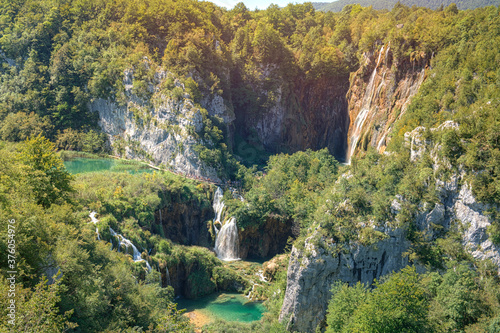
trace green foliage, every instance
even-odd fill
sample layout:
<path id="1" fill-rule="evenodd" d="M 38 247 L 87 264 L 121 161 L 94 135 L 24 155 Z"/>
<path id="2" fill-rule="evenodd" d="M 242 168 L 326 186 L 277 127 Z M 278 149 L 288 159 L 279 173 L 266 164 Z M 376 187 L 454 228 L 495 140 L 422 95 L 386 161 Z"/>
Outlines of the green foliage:
<path id="1" fill-rule="evenodd" d="M 189 333 L 194 331 L 193 327 L 188 318 L 182 315 L 183 311 L 181 310 L 177 310 L 175 303 L 170 303 L 167 308 L 167 313 L 162 317 L 160 319 L 154 331 L 156 332 L 163 333 L 177 332 L 182 333 Z"/>
<path id="2" fill-rule="evenodd" d="M 0 325 L 1 331 L 10 332 L 15 331 L 19 332 L 23 331 L 36 332 L 49 332 L 53 333 L 65 331 L 79 326 L 67 320 L 71 317 L 73 310 L 67 312 L 63 314 L 59 313 L 58 303 L 61 299 L 60 295 L 61 291 L 61 285 L 57 282 L 48 286 L 46 278 L 35 286 L 33 290 L 29 288 L 25 288 L 21 285 L 16 285 L 15 297 L 7 297 L 13 291 L 9 291 L 10 281 L 1 276 L 0 282 L 2 313 L 3 319 Z M 11 305 L 10 300 L 15 300 L 13 313 L 15 317 L 8 317 L 9 307 Z"/>
<path id="3" fill-rule="evenodd" d="M 311 223 L 312 215 L 316 207 L 316 200 L 321 189 L 336 179 L 338 163 L 326 148 L 315 152 L 310 150 L 289 155 L 283 154 L 272 156 L 267 167 L 267 173 L 255 182 L 251 188 L 245 195 L 246 203 L 239 200 L 232 200 L 228 203 L 230 215 L 234 215 L 237 219 L 239 225 L 243 228 L 264 222 L 268 218 L 273 218 L 282 222 L 299 221 L 305 228 Z"/>
<path id="4" fill-rule="evenodd" d="M 106 146 L 107 140 L 107 136 L 103 133 L 99 133 L 93 130 L 89 130 L 88 132 L 84 132 L 71 129 L 72 128 L 67 128 L 62 132 L 58 132 L 56 142 L 56 146 L 58 149 L 74 151 L 81 151 L 89 153 L 102 153 L 107 151 Z"/>
<path id="5" fill-rule="evenodd" d="M 356 309 L 365 302 L 368 296 L 368 292 L 367 288 L 358 282 L 355 286 L 349 287 L 347 284 L 337 283 L 333 285 L 331 290 L 332 296 L 328 305 L 327 326 L 328 326 L 326 332 L 330 333 L 335 332 L 342 332 L 342 328 L 348 325 Z"/>
<path id="6" fill-rule="evenodd" d="M 134 175 L 125 173 L 104 172 L 97 173 L 80 174 L 76 179 L 74 186 L 77 191 L 75 199 L 82 205 L 97 211 L 103 217 L 109 214 L 113 215 L 116 220 L 121 221 L 130 218 L 136 222 L 130 222 L 130 232 L 135 228 L 136 224 L 152 232 L 155 211 L 162 208 L 167 207 L 175 203 L 192 203 L 202 207 L 211 205 L 204 193 L 203 188 L 197 187 L 195 182 L 170 173 L 158 173 Z"/>
<path id="7" fill-rule="evenodd" d="M 18 113 L 11 113 L 6 116 L 2 123 L 0 130 L 0 139 L 7 141 L 19 142 L 39 135 L 47 135 L 51 130 L 52 126 L 47 118 L 42 119 L 41 117 L 34 113 L 28 115 L 22 111 Z"/>
<path id="8" fill-rule="evenodd" d="M 220 178 L 229 178 L 234 179 L 240 165 L 231 154 L 226 143 L 227 133 L 226 128 L 227 128 L 222 119 L 216 116 L 212 117 L 209 117 L 205 109 L 202 113 L 203 119 L 203 129 L 198 133 L 193 133 L 193 135 L 199 139 L 201 143 L 196 145 L 194 149 L 198 154 L 201 160 L 209 166 L 214 167 L 217 173 Z"/>
<path id="9" fill-rule="evenodd" d="M 54 144 L 40 135 L 26 140 L 21 151 L 21 159 L 26 166 L 27 170 L 27 179 L 32 188 L 37 202 L 45 207 L 49 207 L 52 204 L 61 201 L 66 201 L 69 194 L 72 190 L 70 183 L 72 177 L 65 169 L 62 160 L 56 155 Z"/>
<path id="10" fill-rule="evenodd" d="M 95 225 L 88 225 L 88 209 L 83 210 L 75 201 L 64 204 L 64 200 L 56 200 L 47 205 L 43 199 L 39 204 L 37 191 L 33 191 L 31 174 L 35 173 L 39 178 L 49 181 L 49 176 L 39 176 L 46 174 L 53 175 L 64 169 L 58 168 L 62 162 L 52 149 L 53 145 L 41 137 L 35 137 L 20 145 L 21 153 L 17 153 L 15 147 L 2 146 L 0 157 L 1 168 L 0 187 L 1 206 L 0 215 L 2 221 L 14 220 L 16 248 L 16 285 L 16 331 L 51 332 L 60 332 L 77 326 L 77 330 L 86 331 L 120 330 L 136 326 L 144 330 L 162 324 L 188 326 L 172 306 L 173 292 L 171 288 L 161 288 L 158 283 L 158 276 L 153 273 L 146 275 L 142 266 L 134 263 L 124 254 L 110 251 L 109 244 L 95 239 Z M 7 254 L 7 228 L 5 222 L 0 231 L 0 249 Z M 2 261 L 0 288 L 5 291 L 8 267 L 6 261 Z M 116 220 L 103 219 L 103 224 L 115 226 Z M 7 292 L 2 292 L 1 303 L 7 305 Z M 8 308 L 2 304 L 3 313 Z M 9 331 L 9 326 L 1 326 Z M 47 278 L 52 284 L 48 285 Z"/>
<path id="11" fill-rule="evenodd" d="M 427 7 L 436 10 L 442 11 L 445 6 L 447 11 L 450 11 L 473 9 L 488 6 L 497 6 L 498 2 L 495 0 L 375 0 L 359 0 L 355 3 L 365 7 L 371 6 L 375 9 L 381 10 L 385 9 L 390 10 L 398 4 L 401 4 L 408 7 L 417 6 Z M 316 10 L 340 12 L 344 7 L 353 3 L 353 1 L 347 0 L 340 0 L 333 2 L 314 2 L 313 5 Z"/>
<path id="12" fill-rule="evenodd" d="M 332 290 L 333 296 L 329 304 L 329 312 L 327 316 L 328 332 L 428 332 L 427 314 L 428 308 L 428 300 L 425 288 L 420 281 L 420 277 L 413 268 L 407 267 L 400 272 L 392 275 L 382 283 L 376 282 L 376 288 L 369 292 L 366 288 L 359 284 L 353 287 L 339 284 L 334 286 Z"/>
<path id="13" fill-rule="evenodd" d="M 488 307 L 481 301 L 481 286 L 476 279 L 478 279 L 478 274 L 465 265 L 458 265 L 448 270 L 442 277 L 442 281 L 436 290 L 436 294 L 430 306 L 429 313 L 429 317 L 436 327 L 438 332 L 445 331 L 461 331 L 468 325 L 475 323 L 481 317 L 489 311 Z"/>
<path id="14" fill-rule="evenodd" d="M 123 73 L 132 73 L 132 92 L 145 101 L 143 109 L 133 114 L 138 125 L 147 126 L 157 69 L 163 68 L 169 71 L 160 89 L 177 102 L 187 98 L 201 104 L 205 97 L 223 96 L 227 108 L 245 116 L 236 127 L 273 107 L 281 97 L 282 101 L 303 100 L 302 88 L 348 81 L 349 73 L 360 67 L 365 54 L 376 51 L 380 44 L 391 45 L 393 70 L 398 76 L 409 68 L 429 66 L 424 84 L 395 126 L 388 157 L 371 151 L 353 160 L 349 169 L 338 179 L 338 164 L 326 150 L 281 154 L 270 158 L 265 173 L 241 167 L 232 156 L 226 124 L 202 109 L 203 130 L 193 134 L 200 144 L 195 148 L 202 160 L 217 170 L 221 178 L 241 179 L 246 201 L 228 200 L 229 213 L 237 217 L 240 227 L 255 227 L 264 222 L 299 223 L 304 234 L 317 223 L 332 241 L 342 245 L 354 240 L 370 247 L 385 236 L 376 228 L 387 225 L 404 228 L 413 244 L 409 258 L 444 269 L 446 259 L 469 260 L 458 229 L 431 240 L 415 224 L 415 217 L 436 203 L 435 180 L 464 166 L 477 199 L 496 205 L 500 199 L 499 93 L 499 18 L 496 6 L 460 12 L 462 2 L 434 11 L 398 3 L 389 11 L 380 11 L 349 4 L 339 14 L 316 12 L 310 3 L 250 11 L 241 3 L 229 12 L 205 1 L 110 1 L 0 1 L 0 138 L 11 141 L 25 141 L 18 150 L 2 143 L 0 158 L 0 221 L 16 220 L 20 278 L 24 305 L 19 309 L 30 326 L 33 318 L 42 318 L 40 330 L 57 331 L 76 323 L 81 331 L 117 331 L 124 330 L 189 331 L 193 330 L 172 304 L 172 288 L 160 288 L 158 273 L 146 273 L 142 263 L 133 263 L 126 254 L 109 251 L 109 245 L 95 240 L 95 225 L 86 225 L 88 209 L 99 211 L 101 238 L 110 241 L 109 226 L 129 237 L 138 247 L 152 251 L 142 254 L 159 267 L 184 266 L 191 298 L 234 286 L 228 282 L 237 281 L 245 288 L 245 279 L 222 265 L 208 249 L 179 247 L 156 235 L 155 212 L 178 202 L 210 207 L 205 188 L 170 174 L 132 176 L 108 173 L 79 176 L 73 184 L 47 137 L 56 142 L 56 147 L 87 152 L 103 152 L 107 140 L 97 129 L 98 114 L 88 112 L 88 104 L 97 97 L 121 104 L 127 101 Z M 360 286 L 335 286 L 327 322 L 329 331 L 407 331 L 496 330 L 499 314 L 497 275 L 457 264 L 442 274 L 417 275 L 413 269 L 402 270 L 369 291 Z M 428 153 L 416 163 L 409 163 L 409 148 L 404 146 L 404 134 L 418 126 L 435 127 L 448 119 L 459 123 L 459 129 L 424 134 L 441 147 L 442 170 L 435 171 Z M 267 298 L 271 316 L 252 325 L 220 324 L 219 330 L 284 331 L 276 320 L 286 285 L 286 273 L 278 272 Z M 250 165 L 267 158 L 262 143 L 250 133 L 235 133 L 235 152 Z M 117 139 L 114 148 L 122 155 L 127 145 L 145 158 L 149 158 L 136 142 Z M 63 273 L 53 288 L 38 283 L 57 269 Z M 487 231 L 496 243 L 500 237 L 495 209 L 490 217 L 495 221 Z M 297 101 L 283 104 L 290 114 L 305 114 Z M 6 252 L 5 230 L 0 230 L 0 251 Z M 390 209 L 395 198 L 401 209 Z"/>
<path id="15" fill-rule="evenodd" d="M 417 274 L 414 267 L 408 267 L 376 283 L 374 289 L 367 289 L 359 284 L 351 287 L 338 283 L 332 287 L 332 297 L 329 303 L 327 318 L 327 332 L 421 332 L 486 331 L 495 327 L 499 290 L 495 267 L 492 271 L 482 268 L 477 271 L 466 264 L 451 261 L 447 269 L 441 274 L 434 272 L 423 274 Z"/>

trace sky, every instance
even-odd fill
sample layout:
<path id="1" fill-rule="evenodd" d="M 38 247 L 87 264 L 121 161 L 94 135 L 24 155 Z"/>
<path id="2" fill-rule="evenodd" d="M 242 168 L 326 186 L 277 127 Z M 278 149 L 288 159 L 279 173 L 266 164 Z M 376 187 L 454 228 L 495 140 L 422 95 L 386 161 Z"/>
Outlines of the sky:
<path id="1" fill-rule="evenodd" d="M 237 3 L 242 2 L 245 4 L 248 9 L 253 10 L 256 8 L 261 9 L 266 9 L 271 3 L 276 4 L 281 7 L 285 6 L 289 3 L 302 3 L 307 1 L 305 0 L 274 0 L 270 1 L 262 0 L 208 0 L 220 6 L 230 9 L 234 7 Z M 316 0 L 319 2 L 330 2 L 334 0 Z M 311 0 L 308 2 L 312 2 Z"/>

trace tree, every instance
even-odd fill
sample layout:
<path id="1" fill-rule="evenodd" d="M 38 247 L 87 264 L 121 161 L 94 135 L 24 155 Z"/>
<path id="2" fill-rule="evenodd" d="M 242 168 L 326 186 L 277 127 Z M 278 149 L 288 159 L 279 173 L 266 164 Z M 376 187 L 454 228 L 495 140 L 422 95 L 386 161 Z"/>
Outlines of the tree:
<path id="1" fill-rule="evenodd" d="M 33 191 L 37 203 L 47 207 L 59 201 L 68 201 L 68 195 L 72 190 L 70 183 L 72 176 L 67 172 L 61 159 L 56 153 L 54 144 L 44 137 L 40 135 L 26 140 L 21 150 L 21 160 L 27 169 L 28 177 L 28 181 Z"/>
<path id="2" fill-rule="evenodd" d="M 68 329 L 75 328 L 77 325 L 68 321 L 68 319 L 74 310 L 72 310 L 60 315 L 57 304 L 60 300 L 59 292 L 60 286 L 57 282 L 49 286 L 46 279 L 37 284 L 33 290 L 19 286 L 16 288 L 15 319 L 10 323 L 6 321 L 9 319 L 6 312 L 9 305 L 9 298 L 7 298 L 9 287 L 8 281 L 3 276 L 0 280 L 0 287 L 2 298 L 0 298 L 0 304 L 2 304 L 2 309 L 1 314 L 4 319 L 0 324 L 0 331 L 5 332 L 9 331 L 26 332 L 46 332 L 53 333 L 66 331 Z"/>
<path id="3" fill-rule="evenodd" d="M 347 325 L 353 314 L 358 307 L 366 301 L 369 292 L 365 286 L 358 282 L 355 286 L 350 287 L 346 284 L 338 283 L 331 288 L 332 296 L 328 306 L 328 313 L 326 318 L 328 327 L 327 328 L 326 333 L 342 332 L 342 328 Z"/>
<path id="4" fill-rule="evenodd" d="M 401 272 L 394 274 L 382 283 L 376 281 L 376 288 L 371 293 L 366 302 L 358 307 L 348 325 L 342 330 L 346 332 L 428 332 L 427 313 L 429 303 L 425 288 L 420 282 L 420 278 L 416 271 L 415 267 L 406 267 Z"/>
<path id="5" fill-rule="evenodd" d="M 479 284 L 475 282 L 479 275 L 473 270 L 464 264 L 451 263 L 449 268 L 443 276 L 442 282 L 437 290 L 437 294 L 433 301 L 429 312 L 431 321 L 435 324 L 435 331 L 461 331 L 468 325 L 472 324 L 478 321 L 480 317 L 487 313 L 487 308 L 481 301 Z"/>

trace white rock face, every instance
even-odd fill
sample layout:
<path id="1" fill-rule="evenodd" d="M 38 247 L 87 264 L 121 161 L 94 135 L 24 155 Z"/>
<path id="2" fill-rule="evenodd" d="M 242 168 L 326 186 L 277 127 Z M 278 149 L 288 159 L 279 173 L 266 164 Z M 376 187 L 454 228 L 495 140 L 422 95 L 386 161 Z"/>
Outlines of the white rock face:
<path id="1" fill-rule="evenodd" d="M 333 246 L 326 250 L 312 244 L 313 236 L 305 240 L 305 251 L 298 250 L 296 246 L 292 248 L 287 275 L 287 287 L 284 301 L 280 315 L 280 320 L 287 323 L 288 330 L 302 332 L 313 332 L 318 324 L 324 319 L 328 302 L 331 296 L 330 289 L 335 280 L 353 284 L 359 281 L 370 285 L 374 279 L 400 269 L 408 265 L 407 257 L 403 256 L 410 246 L 410 242 L 406 240 L 402 230 L 389 230 L 387 238 L 371 246 L 364 246 L 357 244 L 351 244 L 348 253 L 335 253 Z"/>
<path id="2" fill-rule="evenodd" d="M 156 165 L 163 165 L 177 172 L 193 176 L 207 177 L 214 181 L 219 181 L 216 170 L 202 162 L 194 149 L 195 145 L 200 143 L 192 133 L 203 130 L 203 117 L 199 106 L 196 106 L 186 91 L 180 99 L 170 97 L 169 91 L 165 91 L 161 84 L 166 77 L 168 73 L 161 70 L 157 71 L 155 77 L 156 83 L 148 88 L 152 95 L 151 99 L 146 101 L 133 94 L 133 71 L 129 70 L 124 73 L 126 105 L 119 105 L 112 100 L 96 99 L 89 104 L 89 110 L 99 113 L 100 119 L 99 123 L 104 133 L 108 134 L 112 146 L 116 152 L 121 145 L 127 158 L 147 160 Z M 210 105 L 209 113 L 217 114 L 227 121 L 232 121 L 231 116 L 226 114 L 230 113 L 225 106 L 221 97 L 217 95 L 206 102 Z M 184 90 L 183 84 L 176 80 L 175 86 Z"/>
<path id="3" fill-rule="evenodd" d="M 210 96 L 205 96 L 202 102 L 201 101 L 202 106 L 208 110 L 210 116 L 217 116 L 223 119 L 224 123 L 230 123 L 235 120 L 235 116 L 233 111 L 225 102 L 221 95 L 212 95 Z"/>
<path id="4" fill-rule="evenodd" d="M 471 253 L 473 257 L 480 260 L 489 259 L 500 268 L 500 248 L 492 243 L 488 238 L 487 229 L 492 223 L 483 212 L 490 207 L 477 202 L 474 197 L 470 188 L 466 183 L 461 189 L 457 200 L 453 206 L 453 212 L 456 219 L 460 221 L 464 229 L 462 237 L 465 248 Z"/>
<path id="5" fill-rule="evenodd" d="M 417 160 L 422 157 L 423 154 L 426 150 L 426 144 L 430 143 L 423 138 L 423 132 L 425 131 L 425 127 L 419 126 L 412 131 L 405 133 L 404 138 L 405 136 L 405 142 L 410 145 L 410 158 L 412 162 Z"/>
<path id="6" fill-rule="evenodd" d="M 370 284 L 377 278 L 393 271 L 398 271 L 409 264 L 404 253 L 410 248 L 410 243 L 405 237 L 403 229 L 387 229 L 382 231 L 389 237 L 372 246 L 366 246 L 356 243 L 350 243 L 348 253 L 335 254 L 332 248 L 326 249 L 313 245 L 312 240 L 314 236 L 307 239 L 305 243 L 305 250 L 292 249 L 287 276 L 287 288 L 279 320 L 287 322 L 289 331 L 312 332 L 325 317 L 327 305 L 330 298 L 330 289 L 333 282 L 342 281 L 351 284 L 359 282 Z M 447 180 L 437 180 L 435 184 L 439 200 L 433 204 L 422 204 L 415 218 L 416 227 L 429 239 L 435 238 L 438 231 L 449 229 L 453 222 L 459 223 L 462 232 L 462 244 L 473 257 L 479 260 L 490 260 L 500 268 L 500 248 L 492 243 L 487 234 L 487 229 L 491 224 L 486 211 L 492 207 L 476 201 L 469 185 L 464 180 L 465 173 L 460 168 Z M 450 162 L 438 157 L 439 147 L 424 139 L 422 135 L 424 128 L 417 128 L 404 136 L 411 151 L 412 161 L 418 160 L 428 150 L 434 162 L 433 169 L 437 170 L 440 165 L 450 167 Z M 397 194 L 391 204 L 391 212 L 397 216 L 405 199 Z M 459 128 L 455 123 L 447 122 L 434 130 Z M 421 266 L 416 262 L 417 270 Z"/>

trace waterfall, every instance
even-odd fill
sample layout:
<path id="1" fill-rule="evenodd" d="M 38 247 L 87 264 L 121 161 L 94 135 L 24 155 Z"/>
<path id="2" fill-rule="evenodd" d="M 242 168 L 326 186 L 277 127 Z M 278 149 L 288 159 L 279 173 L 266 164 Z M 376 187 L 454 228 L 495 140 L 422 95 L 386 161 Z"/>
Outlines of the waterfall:
<path id="1" fill-rule="evenodd" d="M 223 192 L 221 188 L 219 187 L 218 186 L 214 196 L 213 207 L 214 211 L 216 215 L 214 219 L 214 226 L 217 221 L 220 224 L 222 224 L 221 220 L 223 211 L 224 211 L 225 205 L 223 201 Z M 217 233 L 218 229 L 216 229 Z"/>
<path id="2" fill-rule="evenodd" d="M 215 246 L 215 251 L 219 259 L 227 261 L 239 260 L 239 246 L 238 229 L 236 223 L 236 219 L 232 217 L 225 223 L 217 234 Z"/>
<path id="3" fill-rule="evenodd" d="M 132 257 L 134 262 L 138 262 L 145 261 L 148 271 L 151 271 L 151 267 L 147 260 L 142 259 L 141 254 L 137 249 L 133 243 L 122 235 L 121 234 L 117 234 L 110 226 L 109 229 L 112 236 L 117 238 L 118 242 L 118 250 L 119 252 L 122 245 L 127 249 L 131 247 L 133 251 Z"/>
<path id="4" fill-rule="evenodd" d="M 167 281 L 167 285 L 171 285 L 171 280 L 168 268 L 168 266 L 164 267 L 166 268 L 166 275 Z"/>
<path id="5" fill-rule="evenodd" d="M 223 224 L 224 215 L 223 217 L 225 206 L 223 199 L 223 191 L 219 186 L 214 194 L 213 208 L 216 215 L 213 222 L 214 229 L 216 234 L 215 245 L 214 249 L 218 258 L 226 261 L 239 260 L 239 242 L 238 229 L 236 224 L 236 220 L 233 216 L 229 220 L 225 219 Z"/>
<path id="6" fill-rule="evenodd" d="M 89 215 L 90 219 L 91 217 L 91 222 L 95 224 L 98 222 L 98 219 L 94 216 L 98 213 L 94 211 L 92 211 Z M 97 239 L 100 240 L 100 236 L 97 225 L 96 228 Z"/>
<path id="7" fill-rule="evenodd" d="M 362 104 L 359 112 L 354 123 L 353 130 L 350 139 L 350 144 L 347 155 L 347 164 L 350 164 L 351 157 L 355 150 L 362 131 L 363 126 L 370 110 L 371 104 L 373 98 L 374 92 L 374 83 L 377 71 L 381 58 L 381 56 L 384 50 L 384 46 L 381 47 L 378 58 L 377 63 L 373 71 L 363 97 Z"/>

